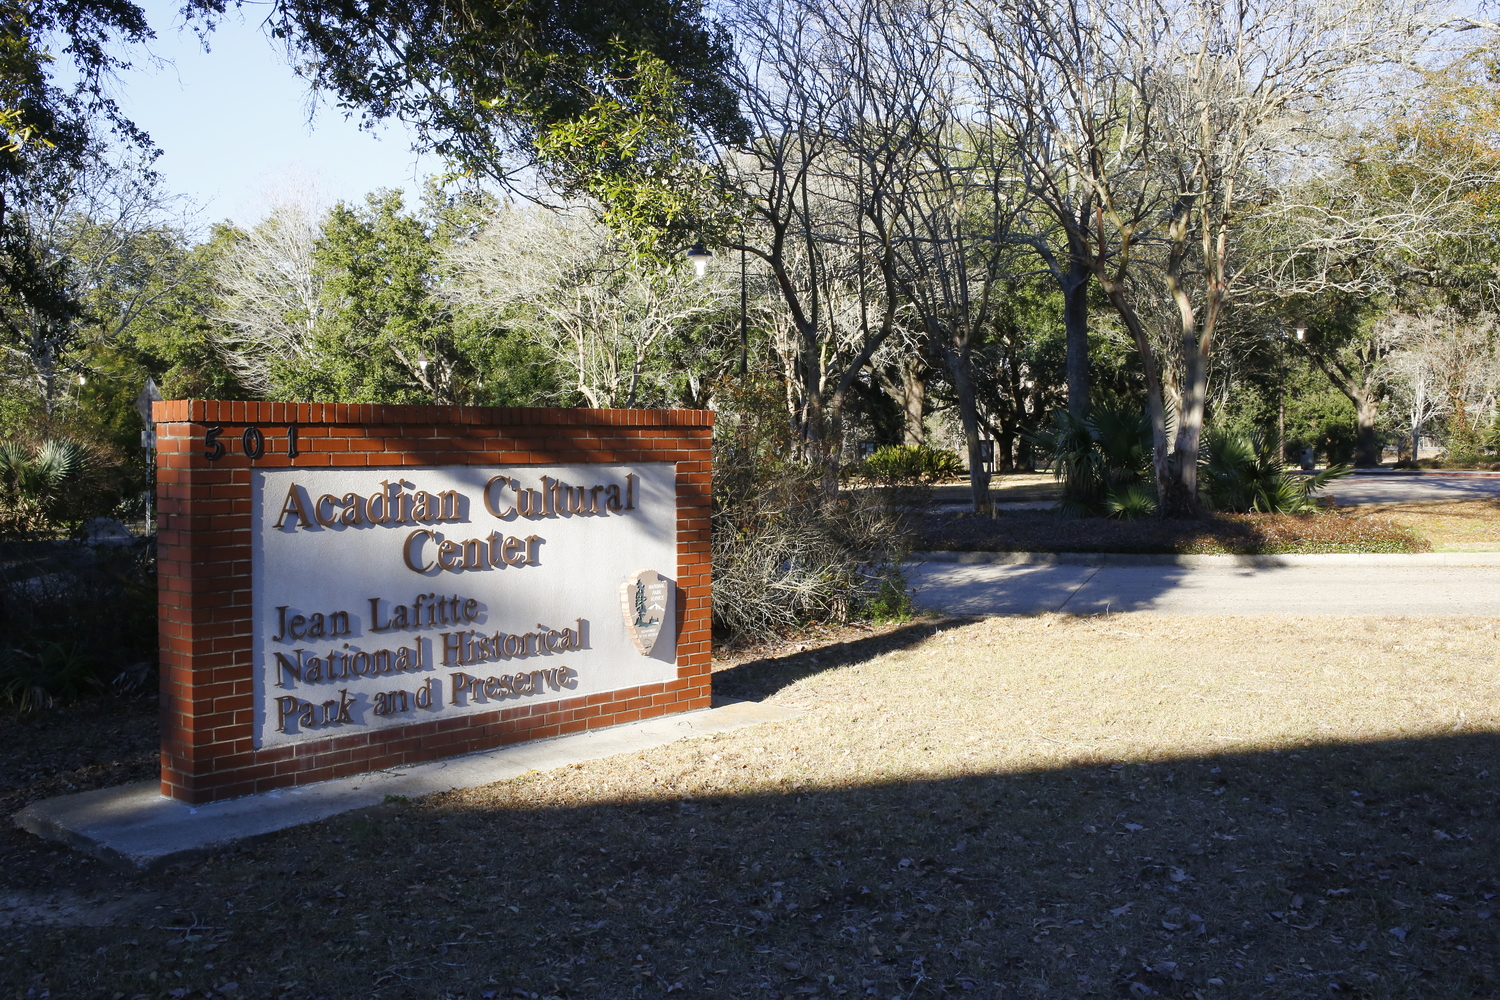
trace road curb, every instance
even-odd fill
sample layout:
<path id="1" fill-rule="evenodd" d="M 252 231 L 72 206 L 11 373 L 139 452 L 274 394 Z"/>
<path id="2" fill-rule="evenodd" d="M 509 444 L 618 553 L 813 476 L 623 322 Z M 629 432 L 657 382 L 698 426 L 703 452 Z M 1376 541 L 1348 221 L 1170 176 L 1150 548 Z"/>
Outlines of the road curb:
<path id="1" fill-rule="evenodd" d="M 1351 553 L 1260 555 L 1204 554 L 1189 555 L 1110 553 L 967 552 L 953 551 L 912 552 L 911 561 L 918 563 L 997 564 L 1008 565 L 1151 566 L 1169 566 L 1211 568 L 1267 568 L 1301 566 L 1437 567 L 1452 566 L 1476 567 L 1500 565 L 1500 552 L 1444 552 L 1405 554 L 1397 553 Z"/>

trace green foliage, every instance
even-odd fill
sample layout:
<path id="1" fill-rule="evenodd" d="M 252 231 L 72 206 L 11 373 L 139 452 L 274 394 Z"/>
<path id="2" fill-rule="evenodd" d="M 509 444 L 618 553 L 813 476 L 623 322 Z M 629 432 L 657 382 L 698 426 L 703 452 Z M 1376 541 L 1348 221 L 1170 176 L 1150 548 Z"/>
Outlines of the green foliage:
<path id="1" fill-rule="evenodd" d="M 539 405 L 560 395 L 553 359 L 536 345 L 507 328 L 502 318 L 459 309 L 441 291 L 448 274 L 447 253 L 456 243 L 471 240 L 491 216 L 493 200 L 481 195 L 451 195 L 430 184 L 419 210 L 408 210 L 401 191 L 383 190 L 370 194 L 361 207 L 341 202 L 319 221 L 295 206 L 278 209 L 249 232 L 226 231 L 220 276 L 226 291 L 217 312 L 225 328 L 212 334 L 244 383 L 269 398 L 362 403 L 476 403 L 492 405 Z"/>
<path id="2" fill-rule="evenodd" d="M 1079 419 L 1066 410 L 1054 410 L 1051 430 L 1033 434 L 1033 440 L 1051 459 L 1054 476 L 1063 484 L 1064 497 L 1059 509 L 1074 516 L 1141 516 L 1144 506 L 1131 488 L 1142 485 L 1154 499 L 1154 489 L 1151 485 L 1152 454 L 1150 421 L 1143 411 L 1129 404 L 1106 401 L 1095 406 L 1087 418 Z"/>
<path id="3" fill-rule="evenodd" d="M 76 531 L 85 520 L 111 512 L 118 500 L 118 467 L 105 452 L 73 440 L 51 438 L 33 441 L 14 439 L 0 442 L 0 539 L 44 537 Z"/>
<path id="4" fill-rule="evenodd" d="M 1158 509 L 1158 500 L 1155 489 L 1149 483 L 1136 483 L 1128 485 L 1113 487 L 1105 493 L 1104 508 L 1107 516 L 1125 520 L 1132 520 L 1154 516 Z"/>
<path id="5" fill-rule="evenodd" d="M 877 450 L 857 468 L 857 473 L 867 478 L 889 482 L 921 482 L 932 483 L 964 475 L 965 468 L 962 461 L 954 451 L 921 445 L 885 446 Z"/>
<path id="6" fill-rule="evenodd" d="M 878 624 L 907 622 L 915 616 L 915 609 L 905 577 L 898 566 L 880 578 L 878 589 L 864 609 L 867 619 Z"/>
<path id="7" fill-rule="evenodd" d="M 98 675 L 97 662 L 85 645 L 75 639 L 39 642 L 33 650 L 7 648 L 7 664 L 0 668 L 0 703 L 24 712 L 51 707 L 61 702 L 68 702 L 104 689 L 105 685 Z"/>
<path id="8" fill-rule="evenodd" d="M 1349 474 L 1351 470 L 1344 465 L 1332 465 L 1314 476 L 1302 476 L 1286 471 L 1280 456 L 1280 445 L 1260 433 L 1240 434 L 1212 428 L 1205 437 L 1199 469 L 1199 498 L 1211 509 L 1241 513 L 1253 512 L 1281 514 L 1305 513 L 1317 509 L 1312 495 L 1333 480 Z"/>
<path id="9" fill-rule="evenodd" d="M 439 246 L 433 238 L 432 224 L 405 210 L 401 191 L 382 190 L 370 194 L 362 208 L 339 202 L 324 221 L 313 259 L 323 276 L 322 297 L 324 309 L 310 354 L 316 361 L 309 366 L 288 358 L 277 380 L 293 398 L 367 402 L 450 402 L 458 385 L 473 380 L 473 371 L 454 347 L 452 314 L 432 293 L 437 281 Z"/>
<path id="10" fill-rule="evenodd" d="M 687 88 L 662 59 L 644 52 L 621 61 L 628 66 L 629 89 L 614 81 L 600 92 L 587 112 L 537 131 L 535 142 L 542 169 L 566 195 L 590 197 L 602 207 L 602 221 L 638 255 L 676 261 L 682 245 L 700 237 L 704 228 L 718 228 L 706 219 L 705 194 L 711 187 L 686 106 Z"/>
<path id="11" fill-rule="evenodd" d="M 299 3 L 279 5 L 271 16 L 274 34 L 287 41 L 316 84 L 336 93 L 342 106 L 360 110 L 369 119 L 392 117 L 414 124 L 427 146 L 465 172 L 509 184 L 518 168 L 535 162 L 538 144 L 552 154 L 547 164 L 562 187 L 569 187 L 574 168 L 588 184 L 615 168 L 638 177 L 660 148 L 671 158 L 681 146 L 674 138 L 663 146 L 651 137 L 689 131 L 709 141 L 737 141 L 747 135 L 734 93 L 722 77 L 733 55 L 727 37 L 708 20 L 702 7 L 669 0 L 514 0 L 397 0 L 389 3 L 354 5 Z M 566 138 L 597 130 L 602 121 L 623 132 L 609 152 L 583 154 Z M 664 78 L 680 96 L 668 109 L 654 103 Z M 559 138 L 575 155 L 557 157 Z M 625 134 L 634 122 L 643 129 L 633 137 Z"/>
<path id="12" fill-rule="evenodd" d="M 213 227 L 208 239 L 194 245 L 181 233 L 164 231 L 173 240 L 161 253 L 162 266 L 151 270 L 140 285 L 123 287 L 106 307 L 115 312 L 127 307 L 133 287 L 141 290 L 134 296 L 143 307 L 138 318 L 92 356 L 89 366 L 103 376 L 99 384 L 116 383 L 112 397 L 127 425 L 125 433 L 139 431 L 139 422 L 130 423 L 134 396 L 148 375 L 155 379 L 165 398 L 246 399 L 245 392 L 212 342 L 221 292 L 215 280 L 215 269 L 234 242 L 236 230 L 224 222 Z M 103 393 L 90 393 L 90 403 L 96 407 L 106 402 Z"/>

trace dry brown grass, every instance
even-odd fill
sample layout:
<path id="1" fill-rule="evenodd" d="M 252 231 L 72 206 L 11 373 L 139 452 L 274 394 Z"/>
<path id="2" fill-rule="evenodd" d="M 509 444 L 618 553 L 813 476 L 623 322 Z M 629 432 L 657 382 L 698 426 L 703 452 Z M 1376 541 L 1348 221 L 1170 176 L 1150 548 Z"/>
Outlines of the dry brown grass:
<path id="1" fill-rule="evenodd" d="M 20 996 L 435 997 L 931 997 L 1475 997 L 1497 992 L 1495 919 L 1500 649 L 1493 620 L 1175 618 L 1131 615 L 925 623 L 721 666 L 719 691 L 803 707 L 795 720 L 520 778 L 287 832 L 250 848 L 127 883 L 48 845 L 7 840 L 9 892 L 55 885 L 117 907 L 100 928 L 66 923 L 12 930 L 0 984 Z M 144 900 L 127 919 L 114 896 Z"/>
<path id="2" fill-rule="evenodd" d="M 1459 501 L 1419 502 L 1365 505 L 1356 509 L 1357 516 L 1386 519 L 1423 538 L 1437 549 L 1465 549 L 1500 548 L 1500 500 L 1466 500 Z"/>

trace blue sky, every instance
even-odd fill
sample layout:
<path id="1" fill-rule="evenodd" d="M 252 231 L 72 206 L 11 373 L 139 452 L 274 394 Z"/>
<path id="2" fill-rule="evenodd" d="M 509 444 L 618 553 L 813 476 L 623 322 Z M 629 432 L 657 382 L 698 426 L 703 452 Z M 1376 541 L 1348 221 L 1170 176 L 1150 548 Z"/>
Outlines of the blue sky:
<path id="1" fill-rule="evenodd" d="M 311 105 L 308 88 L 259 28 L 256 3 L 230 14 L 210 38 L 211 51 L 206 53 L 192 31 L 181 31 L 175 3 L 151 0 L 142 4 L 158 37 L 150 50 L 166 63 L 156 66 L 139 51 L 129 54 L 136 68 L 120 75 L 115 94 L 128 116 L 147 131 L 165 152 L 157 164 L 171 190 L 190 196 L 202 207 L 203 222 L 229 218 L 246 225 L 262 216 L 269 193 L 295 186 L 311 187 L 327 201 L 354 200 L 379 187 L 402 187 L 414 202 L 424 176 L 441 170 L 440 161 L 412 154 L 410 135 L 399 123 L 368 133 L 325 100 Z"/>

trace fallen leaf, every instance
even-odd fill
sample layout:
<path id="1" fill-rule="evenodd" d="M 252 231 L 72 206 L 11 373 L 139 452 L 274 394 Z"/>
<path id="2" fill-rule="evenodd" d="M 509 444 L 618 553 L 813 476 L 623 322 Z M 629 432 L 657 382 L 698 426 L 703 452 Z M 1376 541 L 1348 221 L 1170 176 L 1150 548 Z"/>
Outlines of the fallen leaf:
<path id="1" fill-rule="evenodd" d="M 1127 823 L 1123 825 L 1127 831 L 1134 832 L 1144 831 L 1145 827 L 1139 824 L 1131 823 Z"/>
<path id="2" fill-rule="evenodd" d="M 1169 922 L 1164 920 L 1160 922 L 1162 927 L 1170 931 L 1175 931 L 1181 929 L 1182 925 L 1180 924 Z"/>
<path id="3" fill-rule="evenodd" d="M 1133 902 L 1127 902 L 1121 906 L 1110 910 L 1110 914 L 1114 916 L 1122 916 L 1128 913 L 1134 905 Z"/>
<path id="4" fill-rule="evenodd" d="M 1409 934 L 1409 928 L 1402 926 L 1398 926 L 1390 929 L 1388 933 L 1395 937 L 1400 941 L 1404 942 Z"/>

